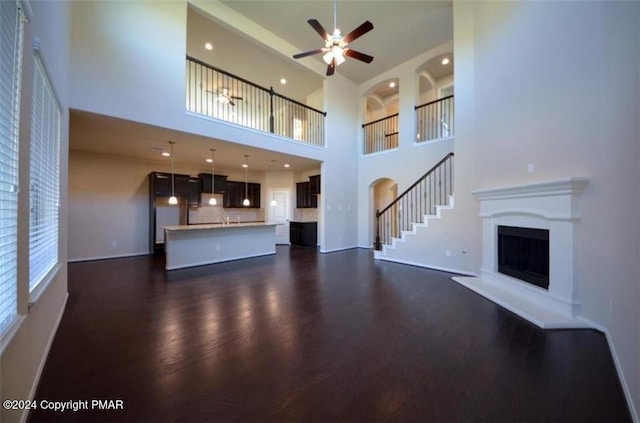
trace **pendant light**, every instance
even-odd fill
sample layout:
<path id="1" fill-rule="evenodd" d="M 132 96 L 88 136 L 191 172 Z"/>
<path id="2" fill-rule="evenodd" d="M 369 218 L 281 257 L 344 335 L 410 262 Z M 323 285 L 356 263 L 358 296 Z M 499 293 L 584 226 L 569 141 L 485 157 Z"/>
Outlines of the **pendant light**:
<path id="1" fill-rule="evenodd" d="M 271 196 L 272 198 L 270 202 L 270 206 L 274 207 L 277 206 L 277 203 L 274 196 L 274 192 L 272 188 L 271 193 L 272 194 Z M 274 168 L 274 164 L 276 160 L 271 160 L 271 170 L 275 169 Z"/>
<path id="2" fill-rule="evenodd" d="M 245 159 L 245 164 L 244 162 L 243 166 L 245 169 L 245 198 L 243 201 L 243 206 L 248 207 L 246 206 L 250 206 L 250 202 L 248 198 L 248 162 L 247 160 L 249 156 L 248 155 L 244 155 Z"/>
<path id="3" fill-rule="evenodd" d="M 214 196 L 215 188 L 214 190 L 215 180 L 215 174 L 214 170 L 215 162 L 215 149 L 210 149 L 210 150 L 212 154 L 211 160 L 212 166 L 212 177 L 211 197 L 209 200 L 209 205 L 213 206 L 217 205 L 217 201 L 215 197 Z"/>
<path id="4" fill-rule="evenodd" d="M 175 195 L 175 186 L 174 163 L 174 158 L 173 145 L 176 143 L 172 141 L 169 141 L 170 146 L 171 166 L 171 195 L 168 202 L 171 205 L 177 205 L 178 203 L 177 197 Z"/>

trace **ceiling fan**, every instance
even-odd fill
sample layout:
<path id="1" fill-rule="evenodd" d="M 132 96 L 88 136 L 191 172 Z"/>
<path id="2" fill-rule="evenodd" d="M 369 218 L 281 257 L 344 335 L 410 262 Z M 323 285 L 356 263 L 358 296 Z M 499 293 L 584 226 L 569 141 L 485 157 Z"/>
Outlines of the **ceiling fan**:
<path id="1" fill-rule="evenodd" d="M 218 90 L 205 90 L 206 92 L 211 93 L 217 96 L 215 100 L 220 102 L 224 104 L 230 104 L 231 106 L 235 106 L 234 100 L 239 100 L 239 101 L 243 100 L 243 97 L 230 95 L 230 94 L 227 88 L 222 88 L 222 91 Z"/>
<path id="2" fill-rule="evenodd" d="M 370 64 L 374 58 L 371 56 L 357 51 L 347 47 L 348 44 L 370 31 L 374 28 L 372 22 L 366 21 L 343 37 L 336 25 L 336 0 L 334 0 L 334 32 L 330 35 L 316 19 L 310 19 L 306 22 L 322 37 L 325 42 L 325 47 L 318 49 L 293 55 L 294 60 L 317 54 L 324 53 L 323 60 L 328 64 L 327 73 L 327 77 L 334 74 L 336 66 L 345 61 L 344 55 Z"/>

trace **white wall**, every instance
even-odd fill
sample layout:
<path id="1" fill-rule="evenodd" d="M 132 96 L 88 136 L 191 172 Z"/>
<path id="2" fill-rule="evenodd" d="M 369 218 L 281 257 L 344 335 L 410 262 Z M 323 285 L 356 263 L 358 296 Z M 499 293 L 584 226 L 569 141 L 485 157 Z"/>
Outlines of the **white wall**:
<path id="1" fill-rule="evenodd" d="M 149 208 L 149 189 L 148 174 L 153 171 L 167 172 L 166 163 L 77 151 L 71 151 L 69 155 L 69 218 L 75 223 L 69 227 L 69 260 L 78 260 L 148 254 Z M 248 172 L 247 181 L 261 184 L 261 209 L 222 209 L 222 196 L 217 194 L 218 206 L 207 205 L 210 195 L 202 194 L 203 206 L 198 209 L 189 209 L 190 223 L 218 221 L 224 216 L 228 216 L 235 221 L 239 216 L 241 221 L 264 220 L 265 209 L 268 205 L 266 198 L 267 185 L 264 172 Z M 206 167 L 200 168 L 191 164 L 176 162 L 175 173 L 195 176 L 202 172 L 211 172 Z M 219 169 L 215 173 L 227 175 L 229 180 L 244 181 L 244 171 Z M 291 180 L 293 172 L 280 171 L 272 173 L 287 174 Z"/>
<path id="2" fill-rule="evenodd" d="M 60 100 L 62 112 L 60 174 L 60 205 L 59 259 L 62 264 L 36 302 L 24 317 L 14 335 L 9 341 L 0 358 L 0 385 L 3 399 L 29 399 L 34 395 L 40 373 L 63 311 L 67 296 L 67 173 L 66 151 L 68 146 L 69 98 L 68 72 L 69 52 L 70 3 L 64 2 L 30 1 L 33 13 L 26 29 L 24 47 L 20 150 L 28 152 L 29 134 L 29 118 L 33 62 L 32 40 L 37 37 L 41 42 L 41 54 L 53 86 Z M 19 225 L 19 281 L 24 282 L 26 275 L 22 271 L 28 264 L 28 213 L 23 213 Z M 0 411 L 0 420 L 4 422 L 14 422 L 26 419 L 26 415 L 18 411 L 10 411 L 3 408 Z M 22 175 L 28 175 L 29 162 L 28 155 L 20 154 L 21 185 L 28 186 Z M 21 195 L 28 200 L 28 189 L 21 189 Z M 25 297 L 21 308 L 25 309 Z"/>
<path id="3" fill-rule="evenodd" d="M 615 359 L 623 372 L 623 382 L 637 409 L 640 405 L 638 274 L 640 208 L 636 196 L 640 173 L 638 164 L 640 131 L 638 127 L 640 100 L 639 54 L 640 3 L 634 2 L 484 2 L 472 4 L 462 2 L 455 5 L 455 35 L 466 42 L 455 46 L 456 72 L 465 66 L 473 85 L 461 86 L 467 79 L 456 73 L 456 113 L 460 112 L 460 105 L 469 94 L 473 103 L 471 121 L 475 128 L 471 134 L 459 114 L 456 139 L 456 153 L 465 151 L 459 143 L 464 135 L 468 141 L 475 168 L 456 169 L 456 176 L 474 180 L 472 188 L 485 188 L 544 180 L 567 176 L 587 176 L 591 181 L 581 198 L 582 219 L 577 224 L 576 280 L 582 315 L 608 331 Z M 533 164 L 534 173 L 527 173 L 528 163 Z"/>
<path id="4" fill-rule="evenodd" d="M 318 160 L 334 175 L 323 178 L 323 198 L 330 207 L 346 205 L 354 212 L 357 204 L 347 205 L 347 199 L 356 198 L 357 182 L 357 105 L 354 85 L 338 74 L 325 81 L 323 110 L 330 110 L 326 120 L 326 148 L 317 148 L 237 126 L 233 124 L 185 114 L 185 71 L 187 2 L 183 0 L 168 2 L 73 2 L 72 76 L 74 83 L 70 104 L 77 109 L 127 119 L 205 136 Z M 356 222 L 354 218 L 344 216 L 326 221 L 325 229 L 327 249 L 343 248 L 355 245 Z"/>

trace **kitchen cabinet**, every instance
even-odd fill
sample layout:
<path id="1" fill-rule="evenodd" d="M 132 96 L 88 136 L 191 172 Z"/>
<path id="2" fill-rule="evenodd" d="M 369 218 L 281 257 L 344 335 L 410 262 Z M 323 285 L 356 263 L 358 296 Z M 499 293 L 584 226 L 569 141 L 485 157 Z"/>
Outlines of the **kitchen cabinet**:
<path id="1" fill-rule="evenodd" d="M 321 186 L 320 188 L 321 182 L 321 176 L 319 175 L 309 176 L 310 190 L 310 194 L 313 195 L 317 195 L 321 193 Z"/>
<path id="2" fill-rule="evenodd" d="M 214 193 L 221 194 L 225 194 L 227 187 L 227 176 L 221 175 L 216 174 L 214 178 Z M 211 193 L 211 183 L 212 175 L 208 173 L 201 173 L 198 175 L 201 180 L 201 193 Z"/>
<path id="3" fill-rule="evenodd" d="M 200 207 L 201 203 L 201 182 L 200 178 L 196 178 L 190 177 L 187 182 L 187 202 L 189 207 Z"/>
<path id="4" fill-rule="evenodd" d="M 157 172 L 153 172 L 149 175 L 150 185 L 150 193 L 156 196 L 167 197 L 172 195 L 172 177 L 171 173 Z M 188 175 L 177 174 L 173 175 L 175 196 L 180 197 L 187 197 L 189 188 L 189 179 L 192 178 Z"/>
<path id="5" fill-rule="evenodd" d="M 299 183 L 296 183 L 296 208 L 317 208 L 317 196 L 311 194 L 311 186 L 310 182 L 303 182 Z"/>
<path id="6" fill-rule="evenodd" d="M 294 245 L 313 246 L 317 246 L 317 222 L 290 222 L 290 243 Z"/>
<path id="7" fill-rule="evenodd" d="M 227 188 L 224 194 L 223 201 L 223 208 L 260 208 L 261 202 L 261 185 L 256 183 L 248 183 L 245 187 L 245 182 L 227 181 Z M 250 202 L 250 206 L 247 207 L 242 205 L 244 198 L 248 198 Z"/>

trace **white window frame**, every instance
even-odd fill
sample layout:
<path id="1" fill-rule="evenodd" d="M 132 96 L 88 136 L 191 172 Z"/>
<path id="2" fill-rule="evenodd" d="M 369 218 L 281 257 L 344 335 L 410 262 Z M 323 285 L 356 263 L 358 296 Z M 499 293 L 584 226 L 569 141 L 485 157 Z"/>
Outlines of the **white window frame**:
<path id="1" fill-rule="evenodd" d="M 21 320 L 18 311 L 18 211 L 19 153 L 20 113 L 22 85 L 22 69 L 24 30 L 26 19 L 21 3 L 17 0 L 2 2 L 4 7 L 15 5 L 16 20 L 5 23 L 16 30 L 7 39 L 0 41 L 8 47 L 5 51 L 12 51 L 12 57 L 0 58 L 3 65 L 11 64 L 11 71 L 0 74 L 0 88 L 1 98 L 9 98 L 9 104 L 0 104 L 0 110 L 3 116 L 11 116 L 4 123 L 0 121 L 5 136 L 0 132 L 1 157 L 0 162 L 0 228 L 0 256 L 0 353 L 4 349 L 15 332 Z"/>
<path id="2" fill-rule="evenodd" d="M 62 110 L 44 61 L 41 55 L 39 42 L 35 39 L 34 44 L 33 78 L 31 112 L 30 161 L 29 179 L 30 183 L 29 208 L 29 285 L 30 303 L 34 303 L 53 278 L 60 266 L 59 248 L 60 236 L 60 155 Z"/>

